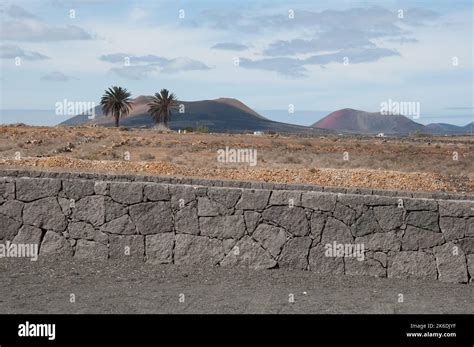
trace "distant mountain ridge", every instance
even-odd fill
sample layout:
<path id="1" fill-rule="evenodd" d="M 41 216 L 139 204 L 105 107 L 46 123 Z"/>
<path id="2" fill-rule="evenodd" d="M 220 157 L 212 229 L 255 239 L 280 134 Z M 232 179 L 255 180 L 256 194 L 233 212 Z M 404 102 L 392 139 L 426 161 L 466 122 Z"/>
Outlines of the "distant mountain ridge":
<path id="1" fill-rule="evenodd" d="M 286 133 L 306 133 L 310 134 L 331 133 L 332 131 L 316 129 L 310 127 L 278 122 L 267 119 L 253 110 L 243 103 L 236 99 L 228 98 L 221 98 L 213 100 L 191 101 L 179 101 L 179 105 L 183 107 L 183 113 L 179 113 L 176 109 L 172 114 L 171 120 L 168 125 L 172 130 L 191 128 L 206 127 L 212 132 L 250 132 L 257 131 L 268 132 L 272 131 Z M 151 96 L 139 96 L 133 100 L 133 105 L 129 115 L 120 120 L 120 125 L 128 127 L 137 127 L 150 128 L 155 125 L 148 111 L 148 105 L 151 101 Z M 77 115 L 61 123 L 60 125 L 68 125 L 95 124 L 110 127 L 114 126 L 114 122 L 112 117 L 105 117 L 102 112 L 100 106 L 96 106 L 94 110 L 95 114 L 95 118 L 91 120 L 87 115 Z"/>
<path id="2" fill-rule="evenodd" d="M 440 135 L 447 134 L 472 134 L 472 123 L 462 127 L 448 124 L 436 123 L 425 125 L 420 124 L 403 115 L 385 115 L 378 112 L 369 112 L 348 108 L 335 111 L 310 126 L 314 128 L 361 134 L 376 134 L 380 133 L 389 134 L 400 134 L 404 135 L 416 133 L 424 133 Z"/>
<path id="3" fill-rule="evenodd" d="M 403 115 L 385 115 L 378 112 L 369 112 L 348 108 L 335 111 L 329 114 L 310 126 L 305 126 L 273 121 L 261 115 L 237 99 L 229 98 L 220 98 L 213 100 L 191 101 L 179 101 L 180 106 L 184 108 L 182 114 L 175 110 L 169 123 L 170 128 L 174 130 L 189 128 L 207 127 L 210 132 L 231 132 L 238 133 L 259 131 L 270 132 L 316 134 L 325 134 L 338 132 L 371 135 L 382 133 L 389 135 L 407 135 L 415 133 L 421 133 L 437 135 L 456 135 L 473 134 L 474 122 L 464 126 L 459 126 L 443 123 L 437 123 L 422 125 Z M 148 111 L 148 105 L 151 101 L 152 96 L 139 96 L 133 100 L 133 106 L 129 115 L 119 120 L 122 126 L 131 127 L 150 128 L 155 125 Z M 100 106 L 94 108 L 95 118 L 91 119 L 86 115 L 77 115 L 61 123 L 60 125 L 70 125 L 93 124 L 109 127 L 115 126 L 113 118 L 104 116 Z"/>

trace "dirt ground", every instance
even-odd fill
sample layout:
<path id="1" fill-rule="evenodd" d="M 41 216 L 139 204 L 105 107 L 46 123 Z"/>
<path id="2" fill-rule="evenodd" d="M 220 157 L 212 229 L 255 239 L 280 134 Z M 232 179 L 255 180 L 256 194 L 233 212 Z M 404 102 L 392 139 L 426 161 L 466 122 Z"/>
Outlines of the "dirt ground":
<path id="1" fill-rule="evenodd" d="M 165 133 L 152 129 L 111 129 L 95 127 L 36 127 L 12 125 L 0 127 L 0 167 L 30 167 L 49 170 L 116 172 L 247 180 L 287 183 L 305 183 L 330 186 L 363 187 L 371 188 L 418 191 L 444 191 L 474 194 L 474 142 L 472 137 L 430 137 L 378 138 L 366 136 L 340 136 L 336 135 L 311 137 L 272 135 L 229 134 Z M 217 161 L 217 151 L 226 148 L 235 149 L 257 149 L 257 165 L 251 166 L 247 163 L 222 163 Z M 15 160 L 17 154 L 21 160 Z"/>
<path id="2" fill-rule="evenodd" d="M 193 268 L 170 265 L 156 265 L 140 262 L 120 262 L 108 261 L 101 264 L 70 260 L 55 261 L 51 259 L 34 262 L 24 259 L 4 259 L 0 263 L 0 313 L 224 313 L 410 313 L 474 313 L 474 286 L 467 284 L 448 284 L 437 281 L 423 281 L 342 276 L 336 277 L 320 276 L 307 271 L 285 270 L 281 269 L 257 271 L 241 268 Z M 404 295 L 403 302 L 399 302 L 400 294 Z M 73 293 L 75 302 L 70 301 Z"/>

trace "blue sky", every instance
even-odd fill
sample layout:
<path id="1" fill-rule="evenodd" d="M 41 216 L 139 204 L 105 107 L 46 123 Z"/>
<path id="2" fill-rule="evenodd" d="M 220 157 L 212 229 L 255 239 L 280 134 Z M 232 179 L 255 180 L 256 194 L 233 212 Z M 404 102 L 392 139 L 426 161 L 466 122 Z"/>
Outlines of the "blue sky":
<path id="1" fill-rule="evenodd" d="M 182 100 L 198 100 L 225 97 L 237 98 L 256 110 L 287 110 L 290 104 L 297 110 L 334 110 L 347 107 L 379 112 L 381 103 L 388 100 L 420 102 L 421 111 L 420 123 L 441 122 L 463 125 L 473 120 L 473 1 L 293 1 L 142 1 L 74 0 L 6 1 L 0 5 L 1 109 L 53 109 L 56 102 L 63 100 L 97 102 L 105 89 L 112 85 L 122 85 L 135 95 L 152 94 L 162 88 L 172 89 Z M 307 112 L 303 121 L 296 113 L 278 119 L 296 123 L 311 123 Z M 71 10 L 75 11 L 75 18 L 70 18 Z M 321 117 L 315 113 L 315 122 Z"/>

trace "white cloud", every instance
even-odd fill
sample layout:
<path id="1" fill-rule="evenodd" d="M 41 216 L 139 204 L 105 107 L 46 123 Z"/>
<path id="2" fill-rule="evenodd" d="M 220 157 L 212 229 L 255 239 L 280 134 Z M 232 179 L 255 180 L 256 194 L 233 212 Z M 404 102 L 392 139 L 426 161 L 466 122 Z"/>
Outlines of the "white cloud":
<path id="1" fill-rule="evenodd" d="M 63 74 L 62 72 L 57 71 L 53 71 L 41 77 L 42 82 L 43 81 L 58 82 L 66 82 L 72 80 L 77 80 L 77 78 Z"/>
<path id="2" fill-rule="evenodd" d="M 11 18 L 8 19 L 2 18 L 0 25 L 0 39 L 14 41 L 26 41 L 39 42 L 52 41 L 75 40 L 89 40 L 93 37 L 83 29 L 74 25 L 70 25 L 62 27 L 52 26 L 22 8 L 18 6 L 10 6 L 5 13 Z"/>
<path id="3" fill-rule="evenodd" d="M 16 45 L 6 44 L 2 44 L 4 45 L 0 45 L 0 59 L 14 59 L 18 57 L 28 60 L 42 60 L 49 59 L 49 57 L 38 52 L 25 50 Z"/>

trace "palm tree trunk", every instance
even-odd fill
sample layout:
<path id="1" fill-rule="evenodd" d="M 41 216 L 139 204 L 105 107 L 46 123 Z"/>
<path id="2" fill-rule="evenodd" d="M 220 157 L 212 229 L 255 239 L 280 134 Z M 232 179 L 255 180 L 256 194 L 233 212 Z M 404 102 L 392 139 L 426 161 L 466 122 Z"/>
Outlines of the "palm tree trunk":
<path id="1" fill-rule="evenodd" d="M 115 116 L 115 127 L 119 127 L 119 116 L 117 113 Z"/>

